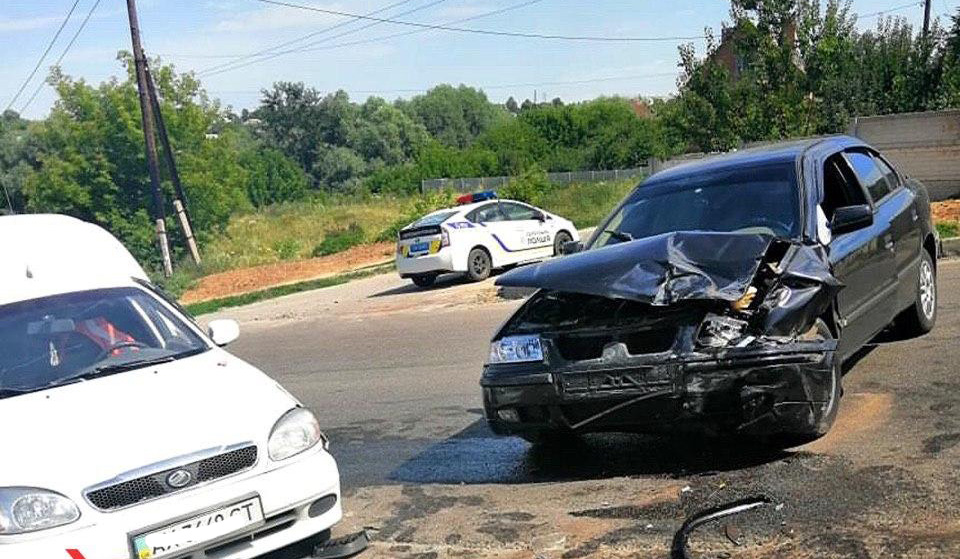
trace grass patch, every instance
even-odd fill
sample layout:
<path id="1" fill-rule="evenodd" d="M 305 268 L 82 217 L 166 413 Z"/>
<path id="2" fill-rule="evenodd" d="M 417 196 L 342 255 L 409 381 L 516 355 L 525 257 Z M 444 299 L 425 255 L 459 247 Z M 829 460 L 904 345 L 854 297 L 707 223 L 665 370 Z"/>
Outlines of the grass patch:
<path id="1" fill-rule="evenodd" d="M 960 236 L 960 222 L 936 222 L 935 226 L 941 238 L 950 238 Z"/>
<path id="2" fill-rule="evenodd" d="M 342 230 L 349 224 L 355 224 L 364 231 L 376 234 L 402 215 L 411 202 L 407 197 L 338 197 L 328 196 L 311 200 L 278 204 L 260 211 L 232 217 L 224 231 L 206 240 L 201 249 L 204 260 L 203 273 L 208 274 L 272 263 L 310 258 L 315 247 L 322 243 L 329 233 Z"/>
<path id="3" fill-rule="evenodd" d="M 597 226 L 641 180 L 637 178 L 623 181 L 575 184 L 554 189 L 547 195 L 542 198 L 541 205 L 544 209 L 573 221 L 578 228 Z"/>
<path id="4" fill-rule="evenodd" d="M 316 246 L 312 252 L 312 257 L 318 257 L 333 254 L 344 251 L 355 246 L 363 244 L 365 240 L 365 236 L 363 228 L 355 223 L 352 223 L 345 229 L 330 231 L 325 234 L 323 241 Z"/>
<path id="5" fill-rule="evenodd" d="M 243 294 L 185 305 L 186 310 L 193 316 L 208 314 L 226 308 L 241 306 L 296 293 L 339 285 L 350 281 L 367 277 L 388 271 L 393 267 L 392 263 L 387 265 L 379 266 L 359 271 L 279 286 Z"/>
<path id="6" fill-rule="evenodd" d="M 455 205 L 454 196 L 449 192 L 433 192 L 423 196 L 325 196 L 303 201 L 278 204 L 256 212 L 234 216 L 223 232 L 206 240 L 201 247 L 204 264 L 198 269 L 192 269 L 181 278 L 171 282 L 172 292 L 182 292 L 194 279 L 203 275 L 285 261 L 293 261 L 340 252 L 354 246 L 377 241 L 393 241 L 400 228 L 436 209 Z M 611 182 L 589 183 L 560 186 L 546 183 L 545 176 L 531 173 L 518 179 L 515 194 L 535 198 L 532 203 L 571 220 L 580 228 L 597 225 L 637 183 L 638 179 Z"/>

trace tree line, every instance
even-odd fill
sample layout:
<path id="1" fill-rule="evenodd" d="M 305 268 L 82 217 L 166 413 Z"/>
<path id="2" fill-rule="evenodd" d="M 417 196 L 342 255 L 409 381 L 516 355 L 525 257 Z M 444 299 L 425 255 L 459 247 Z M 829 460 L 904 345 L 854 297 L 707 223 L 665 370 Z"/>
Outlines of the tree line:
<path id="1" fill-rule="evenodd" d="M 830 0 L 823 6 L 816 0 L 732 0 L 729 24 L 718 41 L 711 33 L 703 54 L 686 44 L 679 49 L 678 93 L 666 99 L 600 98 L 584 102 L 491 102 L 483 91 L 468 86 L 439 85 L 421 95 L 390 101 L 375 96 L 359 102 L 343 91 L 324 93 L 303 83 L 281 82 L 264 91 L 257 107 L 237 113 L 209 96 L 195 77 L 154 60 L 157 87 L 199 238 L 221 231 L 231 216 L 273 204 L 318 196 L 411 194 L 425 178 L 536 174 L 541 172 L 625 168 L 688 151 L 721 151 L 754 141 L 842 132 L 854 116 L 960 107 L 960 9 L 943 27 L 937 22 L 926 36 L 899 18 L 881 18 L 871 30 L 859 31 L 848 1 Z M 103 225 L 119 236 L 142 262 L 155 265 L 149 191 L 132 58 L 123 52 L 118 58 L 126 74 L 95 86 L 54 69 L 48 79 L 57 91 L 57 101 L 46 119 L 28 122 L 10 110 L 0 117 L 0 208 L 10 203 L 16 211 L 68 213 Z M 178 229 L 172 221 L 167 228 L 176 236 Z"/>

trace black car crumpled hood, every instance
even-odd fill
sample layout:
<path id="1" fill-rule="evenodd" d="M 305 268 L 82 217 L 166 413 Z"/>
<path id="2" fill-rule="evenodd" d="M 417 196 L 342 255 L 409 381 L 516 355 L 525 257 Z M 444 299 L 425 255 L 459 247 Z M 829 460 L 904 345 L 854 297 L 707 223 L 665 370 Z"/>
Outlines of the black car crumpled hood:
<path id="1" fill-rule="evenodd" d="M 586 251 L 514 270 L 503 275 L 496 282 L 498 286 L 537 288 L 632 300 L 655 305 L 667 305 L 690 299 L 735 301 L 746 293 L 774 237 L 760 234 L 690 231 L 667 233 Z M 829 269 L 819 270 L 829 276 Z"/>

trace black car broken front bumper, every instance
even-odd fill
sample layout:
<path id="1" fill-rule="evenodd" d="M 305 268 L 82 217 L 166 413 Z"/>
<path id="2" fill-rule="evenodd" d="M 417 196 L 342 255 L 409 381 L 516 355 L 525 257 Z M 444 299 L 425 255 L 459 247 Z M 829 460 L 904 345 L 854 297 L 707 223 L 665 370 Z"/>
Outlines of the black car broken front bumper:
<path id="1" fill-rule="evenodd" d="M 816 435 L 825 431 L 825 420 L 838 377 L 835 373 L 835 340 L 820 340 L 807 342 L 757 343 L 755 348 L 735 348 L 710 355 L 702 353 L 629 356 L 588 365 L 581 362 L 570 367 L 552 369 L 544 363 L 485 366 L 482 382 L 486 418 L 493 432 L 503 435 L 561 431 L 588 432 L 606 431 L 667 432 L 693 432 L 768 436 L 780 433 Z"/>

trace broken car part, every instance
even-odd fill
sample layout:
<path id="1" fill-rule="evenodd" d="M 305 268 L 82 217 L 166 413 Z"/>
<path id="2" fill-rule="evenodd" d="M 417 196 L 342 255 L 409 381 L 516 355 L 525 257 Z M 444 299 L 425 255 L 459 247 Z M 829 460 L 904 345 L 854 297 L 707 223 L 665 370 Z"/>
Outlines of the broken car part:
<path id="1" fill-rule="evenodd" d="M 685 520 L 680 529 L 676 532 L 672 542 L 671 551 L 671 559 L 690 559 L 687 550 L 687 542 L 690 535 L 694 530 L 703 525 L 720 519 L 757 509 L 773 503 L 767 496 L 758 496 L 737 501 L 711 508 L 698 513 Z"/>

